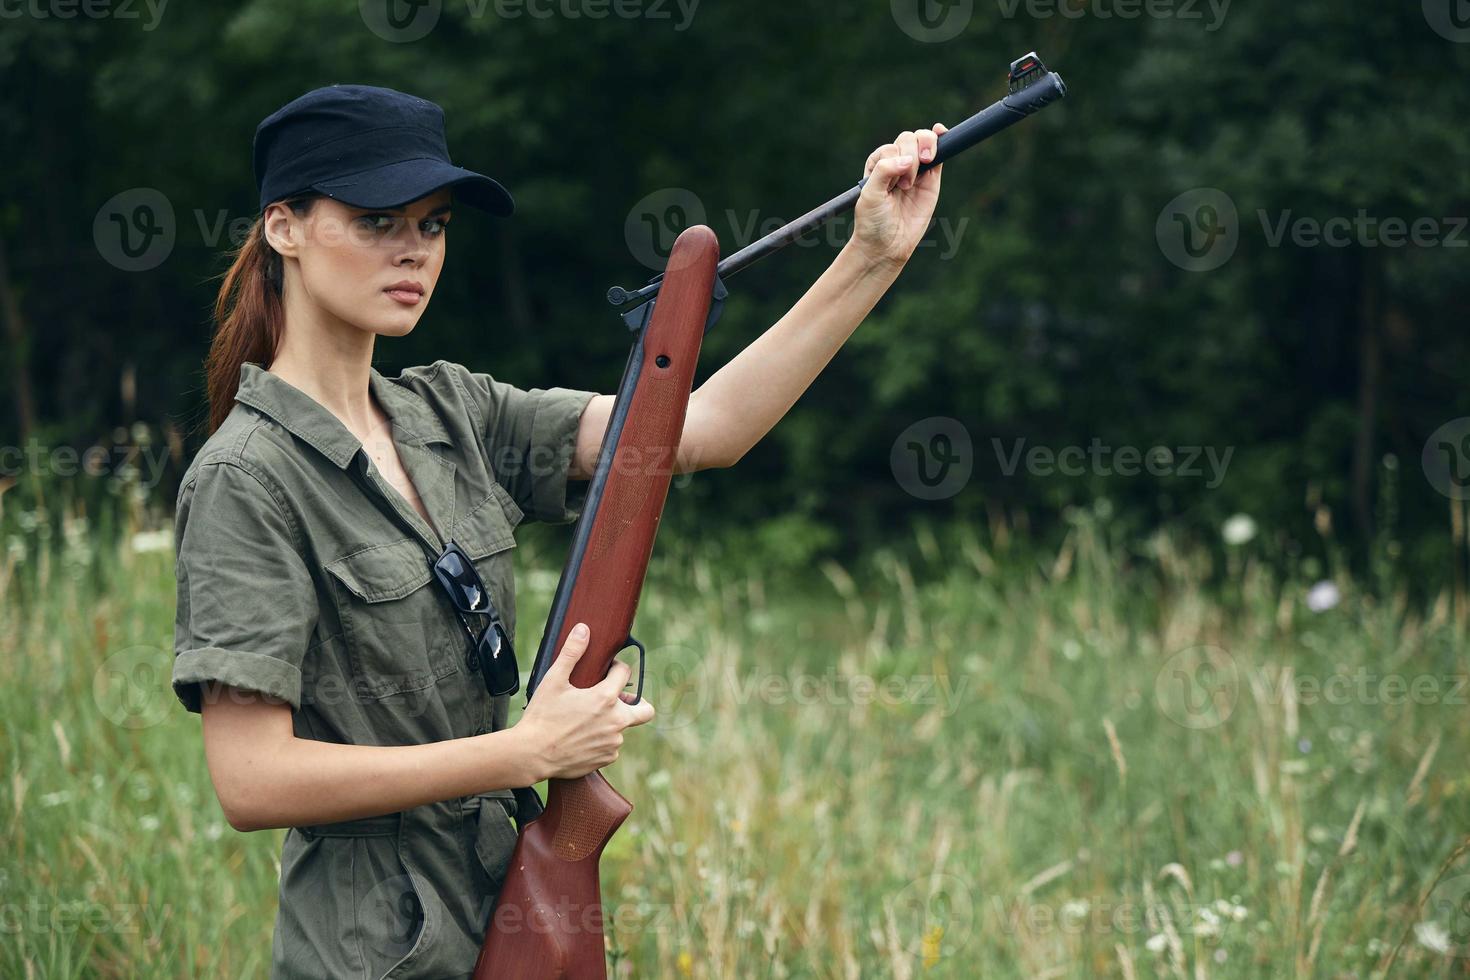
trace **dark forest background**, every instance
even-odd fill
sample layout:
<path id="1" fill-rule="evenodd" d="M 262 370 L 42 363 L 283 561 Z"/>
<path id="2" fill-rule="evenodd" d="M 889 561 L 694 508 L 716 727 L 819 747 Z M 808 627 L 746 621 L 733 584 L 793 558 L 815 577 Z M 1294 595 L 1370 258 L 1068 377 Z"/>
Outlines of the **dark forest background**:
<path id="1" fill-rule="evenodd" d="M 1169 524 L 1214 544 L 1230 515 L 1249 515 L 1283 561 L 1339 550 L 1356 564 L 1391 561 L 1429 582 L 1447 582 L 1465 540 L 1453 478 L 1470 472 L 1467 315 L 1470 311 L 1470 22 L 1463 1 L 1302 0 L 1289 4 L 1040 0 L 738 3 L 477 3 L 270 2 L 137 4 L 32 0 L 6 6 L 0 34 L 0 310 L 0 442 L 52 446 L 172 445 L 175 457 L 150 496 L 167 509 L 183 466 L 204 437 L 201 363 L 211 334 L 208 313 L 231 239 L 256 213 L 249 144 L 258 120 L 311 87 L 341 81 L 393 86 L 443 105 L 454 159 L 506 183 L 519 207 L 508 223 L 463 210 L 450 231 L 450 256 L 433 304 L 411 338 L 378 345 L 383 371 L 446 357 L 525 387 L 562 385 L 614 391 L 630 339 L 603 299 L 607 286 L 643 282 L 681 224 L 703 219 L 730 251 L 851 186 L 870 150 L 905 128 L 957 122 L 1002 95 L 1008 62 L 1034 48 L 1069 82 L 1070 98 L 949 165 L 934 229 L 889 295 L 788 417 L 738 467 L 675 484 L 670 525 L 740 532 L 792 563 L 903 537 L 916 517 L 1054 534 L 1080 506 L 1133 536 Z M 849 224 L 742 272 L 701 359 L 705 377 L 779 317 L 834 256 Z M 890 450 L 905 428 L 934 416 L 958 419 L 972 441 L 971 475 L 958 494 L 928 501 L 907 492 L 890 467 Z M 1227 471 L 1124 476 L 1091 464 L 1075 475 L 1005 462 L 1015 448 L 1094 446 L 1230 450 Z M 25 471 L 0 475 L 25 500 Z M 1466 471 L 1436 472 L 1438 453 Z"/>

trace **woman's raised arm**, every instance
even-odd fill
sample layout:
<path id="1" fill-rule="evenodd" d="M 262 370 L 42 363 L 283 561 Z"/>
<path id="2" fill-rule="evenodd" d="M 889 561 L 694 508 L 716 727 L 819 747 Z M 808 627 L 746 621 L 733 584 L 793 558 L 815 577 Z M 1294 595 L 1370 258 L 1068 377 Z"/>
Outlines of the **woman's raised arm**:
<path id="1" fill-rule="evenodd" d="M 678 473 L 733 465 L 785 415 L 890 287 L 917 246 L 932 217 L 940 189 L 942 165 L 918 174 L 919 165 L 933 159 L 939 135 L 948 130 L 940 123 L 930 129 L 906 132 L 872 151 L 864 167 L 868 180 L 857 203 L 854 233 L 833 262 L 787 313 L 691 394 L 674 472 Z M 590 401 L 582 414 L 568 479 L 587 479 L 591 477 L 615 397 L 601 394 Z"/>

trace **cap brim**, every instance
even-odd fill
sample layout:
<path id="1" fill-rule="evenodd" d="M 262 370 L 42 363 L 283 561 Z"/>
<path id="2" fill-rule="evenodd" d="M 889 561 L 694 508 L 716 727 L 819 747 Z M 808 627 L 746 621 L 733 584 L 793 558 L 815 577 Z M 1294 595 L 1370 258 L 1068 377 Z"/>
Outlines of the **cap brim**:
<path id="1" fill-rule="evenodd" d="M 397 162 L 347 176 L 313 184 L 312 189 L 350 206 L 362 208 L 398 208 L 445 187 L 452 187 L 456 200 L 501 217 L 509 217 L 514 211 L 514 200 L 503 186 L 489 177 L 432 158 L 424 158 Z"/>

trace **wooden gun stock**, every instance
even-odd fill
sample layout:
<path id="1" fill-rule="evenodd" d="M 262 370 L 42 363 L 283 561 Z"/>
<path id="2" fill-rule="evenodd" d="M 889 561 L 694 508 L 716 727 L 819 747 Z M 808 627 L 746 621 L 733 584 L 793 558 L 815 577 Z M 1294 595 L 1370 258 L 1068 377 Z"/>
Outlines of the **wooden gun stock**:
<path id="1" fill-rule="evenodd" d="M 718 244 L 714 231 L 703 225 L 688 228 L 676 239 L 658 297 L 630 355 L 528 688 L 529 697 L 577 622 L 589 624 L 591 644 L 571 674 L 572 683 L 585 689 L 603 680 L 618 653 L 629 645 L 631 628 L 672 474 L 715 284 Z M 596 771 L 576 780 L 551 779 L 545 811 L 522 829 L 475 968 L 475 980 L 507 978 L 605 978 L 606 972 L 598 864 L 604 847 L 633 807 Z"/>

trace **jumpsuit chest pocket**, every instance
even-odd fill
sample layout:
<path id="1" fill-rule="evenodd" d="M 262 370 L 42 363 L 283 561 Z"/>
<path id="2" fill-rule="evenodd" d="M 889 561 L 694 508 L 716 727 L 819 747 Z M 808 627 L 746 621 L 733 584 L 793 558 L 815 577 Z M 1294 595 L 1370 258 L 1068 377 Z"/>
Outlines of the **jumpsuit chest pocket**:
<path id="1" fill-rule="evenodd" d="M 362 696 L 377 699 L 425 689 L 458 669 L 456 633 L 461 631 L 447 602 L 431 579 L 429 560 L 424 549 L 416 539 L 405 538 L 356 550 L 325 565 L 332 580 L 343 636 L 348 651 L 356 689 Z"/>
<path id="2" fill-rule="evenodd" d="M 433 578 L 429 556 L 419 540 L 407 537 L 358 549 L 327 564 L 356 688 L 362 696 L 377 700 L 429 688 L 444 677 L 463 670 L 469 640 L 447 596 Z M 454 522 L 452 537 L 468 554 L 499 609 L 508 631 L 514 630 L 513 563 L 508 553 L 515 545 L 513 530 L 522 513 L 507 492 L 496 483 L 491 493 Z M 471 626 L 478 626 L 477 617 L 471 617 Z"/>

